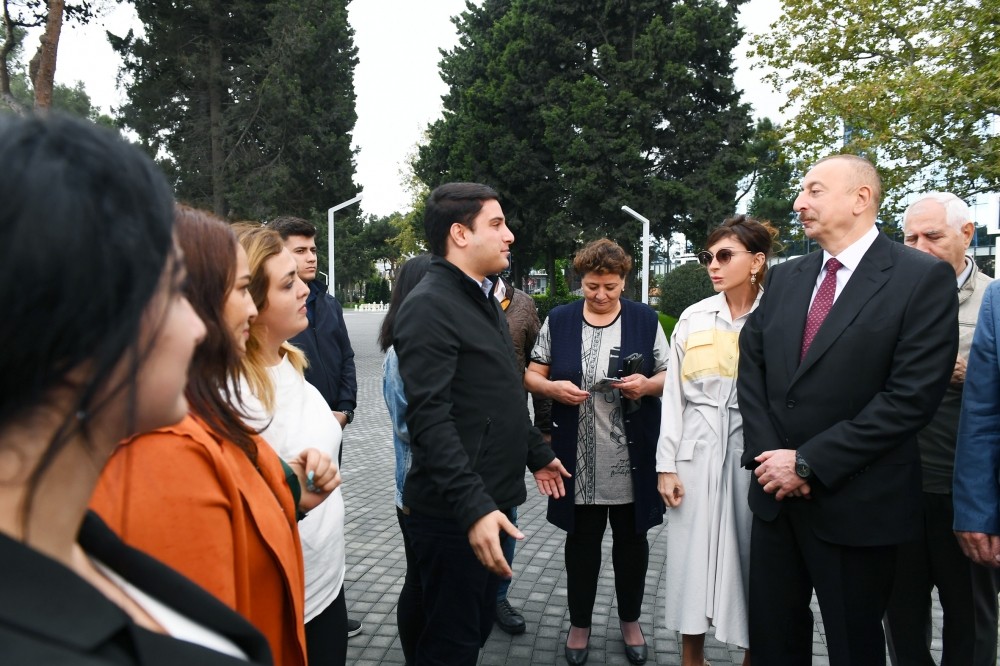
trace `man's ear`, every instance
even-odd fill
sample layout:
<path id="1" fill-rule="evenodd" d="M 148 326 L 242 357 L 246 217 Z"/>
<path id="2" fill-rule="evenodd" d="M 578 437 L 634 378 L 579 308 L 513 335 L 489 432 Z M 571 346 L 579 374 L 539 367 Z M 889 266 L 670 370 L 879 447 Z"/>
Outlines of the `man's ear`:
<path id="1" fill-rule="evenodd" d="M 870 186 L 866 185 L 860 185 L 856 191 L 856 198 L 854 210 L 858 213 L 860 213 L 867 209 L 871 204 L 872 200 L 872 190 Z"/>
<path id="2" fill-rule="evenodd" d="M 452 224 L 449 230 L 449 237 L 456 247 L 461 248 L 466 247 L 469 243 L 468 235 L 470 231 L 469 227 L 457 222 Z"/>
<path id="3" fill-rule="evenodd" d="M 971 221 L 966 221 L 960 228 L 960 233 L 964 240 L 966 249 L 970 246 L 972 240 L 975 233 L 975 224 Z"/>

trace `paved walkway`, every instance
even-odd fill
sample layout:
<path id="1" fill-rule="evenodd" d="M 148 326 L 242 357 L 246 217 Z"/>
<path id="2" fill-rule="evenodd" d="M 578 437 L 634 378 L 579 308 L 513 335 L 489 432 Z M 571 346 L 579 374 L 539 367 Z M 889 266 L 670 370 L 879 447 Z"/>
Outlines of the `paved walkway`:
<path id="1" fill-rule="evenodd" d="M 381 392 L 382 355 L 375 342 L 384 312 L 349 312 L 345 314 L 356 355 L 359 388 L 357 418 L 345 433 L 343 465 L 347 555 L 346 593 L 349 615 L 364 622 L 364 632 L 348 641 L 348 663 L 361 665 L 404 664 L 396 630 L 395 609 L 406 565 L 394 507 L 394 458 L 389 420 Z M 525 614 L 527 633 L 512 637 L 495 628 L 480 656 L 481 665 L 565 664 L 563 649 L 569 624 L 564 566 L 562 557 L 563 533 L 545 521 L 545 502 L 535 489 L 533 480 L 526 474 L 528 500 L 519 510 L 519 525 L 526 538 L 517 545 L 509 600 Z M 650 555 L 641 622 L 650 648 L 649 664 L 680 664 L 679 637 L 662 627 L 664 595 L 662 581 L 667 538 L 661 527 L 649 531 Z M 609 529 L 604 545 L 605 556 L 595 608 L 589 664 L 627 664 L 617 618 L 611 562 Z M 706 658 L 715 666 L 742 663 L 742 650 L 719 642 L 710 635 L 706 641 Z M 814 634 L 814 665 L 828 664 L 822 626 L 814 600 L 817 622 Z M 935 657 L 940 660 L 940 609 L 935 606 Z"/>

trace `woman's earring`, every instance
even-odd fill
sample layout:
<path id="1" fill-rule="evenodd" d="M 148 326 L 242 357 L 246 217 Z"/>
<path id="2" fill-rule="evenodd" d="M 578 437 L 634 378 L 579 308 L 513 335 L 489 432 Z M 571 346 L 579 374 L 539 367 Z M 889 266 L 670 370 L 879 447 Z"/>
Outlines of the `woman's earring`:
<path id="1" fill-rule="evenodd" d="M 757 272 L 756 271 L 751 274 L 751 278 L 750 281 L 752 285 L 755 285 L 757 280 L 756 276 Z"/>

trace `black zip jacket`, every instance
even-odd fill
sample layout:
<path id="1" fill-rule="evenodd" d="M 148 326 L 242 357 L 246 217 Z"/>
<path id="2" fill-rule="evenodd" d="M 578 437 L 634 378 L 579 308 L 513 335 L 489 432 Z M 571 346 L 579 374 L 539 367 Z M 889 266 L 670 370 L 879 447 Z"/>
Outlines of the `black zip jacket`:
<path id="1" fill-rule="evenodd" d="M 554 460 L 553 452 L 530 422 L 522 380 L 523 371 L 518 368 L 508 326 L 499 304 L 453 264 L 440 257 L 433 257 L 427 275 L 403 302 L 394 325 L 394 343 L 408 405 L 406 419 L 411 438 L 412 464 L 406 479 L 403 500 L 406 508 L 435 517 L 453 518 L 466 530 L 478 519 L 496 509 L 506 510 L 525 502 L 524 467 L 536 471 Z"/>

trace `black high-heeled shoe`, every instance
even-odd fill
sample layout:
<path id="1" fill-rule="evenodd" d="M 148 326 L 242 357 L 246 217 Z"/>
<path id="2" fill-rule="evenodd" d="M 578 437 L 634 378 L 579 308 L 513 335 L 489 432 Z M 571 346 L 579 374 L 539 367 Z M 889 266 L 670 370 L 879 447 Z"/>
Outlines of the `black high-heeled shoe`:
<path id="1" fill-rule="evenodd" d="M 648 649 L 643 635 L 644 642 L 641 645 L 631 646 L 625 643 L 625 656 L 630 663 L 638 666 L 644 664 L 648 658 Z M 623 633 L 623 644 L 624 642 L 624 631 Z M 641 625 L 640 627 L 640 634 L 641 632 Z"/>
<path id="2" fill-rule="evenodd" d="M 565 648 L 565 656 L 568 663 L 572 666 L 582 666 L 586 663 L 589 656 L 589 640 L 591 631 L 588 627 L 587 646 L 583 648 L 576 649 L 568 647 L 569 636 L 567 633 L 567 644 Z"/>

